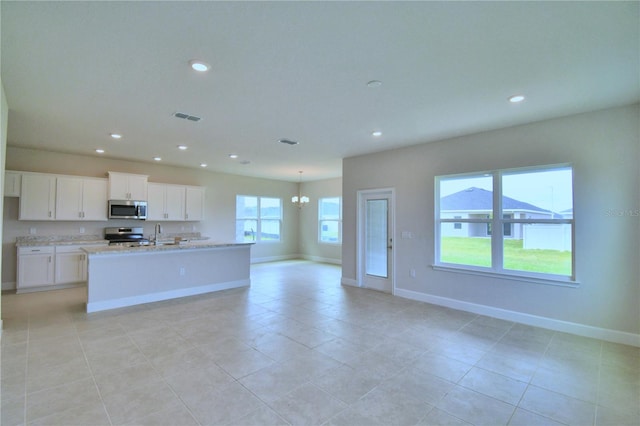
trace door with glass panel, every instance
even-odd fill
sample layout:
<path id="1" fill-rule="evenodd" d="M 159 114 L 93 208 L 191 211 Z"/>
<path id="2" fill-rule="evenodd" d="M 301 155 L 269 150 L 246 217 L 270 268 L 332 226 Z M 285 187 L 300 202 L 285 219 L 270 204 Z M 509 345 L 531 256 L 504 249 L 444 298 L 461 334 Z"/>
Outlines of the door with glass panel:
<path id="1" fill-rule="evenodd" d="M 360 191 L 359 216 L 359 282 L 360 286 L 387 292 L 393 293 L 393 219 L 393 195 L 392 190 L 384 190 L 380 191 Z"/>

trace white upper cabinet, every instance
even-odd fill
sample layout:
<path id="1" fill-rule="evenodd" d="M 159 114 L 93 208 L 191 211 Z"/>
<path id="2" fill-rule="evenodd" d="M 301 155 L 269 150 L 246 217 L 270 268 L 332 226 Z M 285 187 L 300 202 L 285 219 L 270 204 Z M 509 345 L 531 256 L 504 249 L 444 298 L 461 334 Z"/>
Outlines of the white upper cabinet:
<path id="1" fill-rule="evenodd" d="M 185 186 L 154 183 L 148 183 L 148 207 L 147 220 L 164 221 L 183 221 L 185 217 Z"/>
<path id="2" fill-rule="evenodd" d="M 21 188 L 21 178 L 22 174 L 17 172 L 9 171 L 5 171 L 4 190 L 4 197 L 19 197 Z"/>
<path id="3" fill-rule="evenodd" d="M 185 220 L 190 221 L 202 221 L 204 214 L 204 188 L 200 187 L 186 186 L 186 205 Z"/>
<path id="4" fill-rule="evenodd" d="M 185 216 L 185 186 L 166 185 L 165 200 L 165 211 L 167 220 L 184 220 Z"/>
<path id="5" fill-rule="evenodd" d="M 148 176 L 144 175 L 138 175 L 115 172 L 109 172 L 109 200 L 132 200 L 147 201 L 147 186 Z"/>
<path id="6" fill-rule="evenodd" d="M 98 221 L 107 220 L 107 189 L 108 185 L 106 179 L 79 178 L 73 177 L 57 177 L 56 204 L 56 220 L 93 220 Z"/>
<path id="7" fill-rule="evenodd" d="M 55 220 L 56 192 L 56 176 L 44 174 L 24 174 L 22 178 L 19 215 L 19 220 Z"/>

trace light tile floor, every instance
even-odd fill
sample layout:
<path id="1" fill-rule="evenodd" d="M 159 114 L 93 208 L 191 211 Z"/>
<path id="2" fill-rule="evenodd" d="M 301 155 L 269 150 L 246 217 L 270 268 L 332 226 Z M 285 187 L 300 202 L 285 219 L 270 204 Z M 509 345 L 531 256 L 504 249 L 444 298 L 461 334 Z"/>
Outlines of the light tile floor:
<path id="1" fill-rule="evenodd" d="M 527 326 L 404 299 L 369 290 L 340 286 L 340 267 L 300 261 L 252 265 L 252 287 L 94 314 L 84 314 L 84 288 L 19 295 L 6 294 L 1 298 L 4 329 L 2 340 L 2 425 L 257 425 L 438 425 L 442 424 L 513 425 L 640 425 L 640 349 Z"/>

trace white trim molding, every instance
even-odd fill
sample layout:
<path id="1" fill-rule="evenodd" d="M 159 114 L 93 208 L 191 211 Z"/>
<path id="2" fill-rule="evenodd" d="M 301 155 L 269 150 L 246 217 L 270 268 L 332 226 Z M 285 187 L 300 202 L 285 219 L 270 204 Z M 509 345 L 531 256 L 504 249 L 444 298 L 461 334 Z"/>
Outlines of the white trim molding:
<path id="1" fill-rule="evenodd" d="M 276 256 L 251 258 L 250 263 L 253 264 L 273 262 L 280 261 L 292 260 L 297 259 L 301 259 L 300 255 L 294 254 L 292 255 L 286 255 Z"/>
<path id="2" fill-rule="evenodd" d="M 10 290 L 16 290 L 16 282 L 14 281 L 10 281 L 12 282 L 2 282 L 1 286 L 1 290 L 3 291 Z"/>
<path id="3" fill-rule="evenodd" d="M 396 296 L 446 307 L 505 320 L 556 331 L 569 333 L 585 337 L 599 339 L 611 342 L 640 347 L 640 335 L 616 330 L 607 329 L 523 313 L 469 302 L 402 289 L 396 288 Z"/>
<path id="4" fill-rule="evenodd" d="M 302 259 L 320 263 L 325 263 L 330 264 L 341 265 L 342 263 L 341 259 L 330 258 L 326 258 L 317 256 L 306 255 L 302 255 L 301 257 Z"/>
<path id="5" fill-rule="evenodd" d="M 86 310 L 88 313 L 130 306 L 190 296 L 230 289 L 250 286 L 250 279 L 241 280 L 226 282 L 173 290 L 149 294 L 127 297 L 96 302 L 91 303 L 87 303 Z"/>
<path id="6" fill-rule="evenodd" d="M 341 278 L 341 283 L 342 285 L 346 285 L 354 287 L 360 287 L 357 280 L 355 279 L 348 278 L 344 277 Z"/>

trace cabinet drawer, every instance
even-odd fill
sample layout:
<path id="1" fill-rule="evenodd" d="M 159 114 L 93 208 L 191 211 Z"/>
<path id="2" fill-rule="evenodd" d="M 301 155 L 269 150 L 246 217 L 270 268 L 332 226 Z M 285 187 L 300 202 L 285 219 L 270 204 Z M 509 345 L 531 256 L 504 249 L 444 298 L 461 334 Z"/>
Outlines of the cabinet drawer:
<path id="1" fill-rule="evenodd" d="M 26 247 L 18 247 L 18 252 L 17 250 L 18 255 L 39 254 L 54 254 L 55 248 L 54 246 L 28 246 Z"/>

